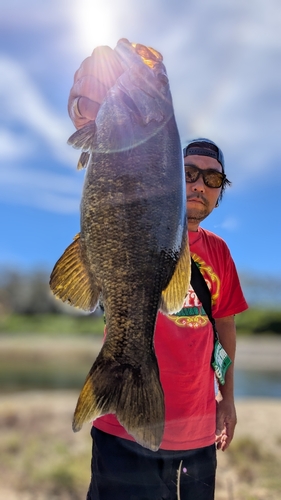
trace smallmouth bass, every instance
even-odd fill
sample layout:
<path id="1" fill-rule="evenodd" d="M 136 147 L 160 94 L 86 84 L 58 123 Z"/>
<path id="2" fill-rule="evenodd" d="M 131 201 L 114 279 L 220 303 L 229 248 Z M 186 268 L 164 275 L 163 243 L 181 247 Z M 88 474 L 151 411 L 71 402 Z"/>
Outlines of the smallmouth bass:
<path id="1" fill-rule="evenodd" d="M 174 113 L 168 78 L 161 54 L 153 49 L 121 39 L 115 48 L 124 68 L 124 72 L 109 91 L 100 108 L 96 120 L 73 134 L 68 143 L 82 150 L 79 167 L 86 167 L 86 172 L 81 203 L 81 230 L 56 264 L 50 277 L 50 287 L 56 297 L 86 311 L 94 311 L 101 300 L 104 307 L 106 322 L 106 337 L 102 348 L 87 377 L 79 397 L 73 419 L 73 431 L 81 430 L 83 423 L 113 412 L 126 430 L 141 445 L 155 451 L 159 448 L 164 432 L 165 406 L 153 341 L 156 318 L 159 310 L 166 314 L 178 312 L 182 307 L 190 283 L 190 257 L 187 239 L 186 200 L 182 150 Z"/>

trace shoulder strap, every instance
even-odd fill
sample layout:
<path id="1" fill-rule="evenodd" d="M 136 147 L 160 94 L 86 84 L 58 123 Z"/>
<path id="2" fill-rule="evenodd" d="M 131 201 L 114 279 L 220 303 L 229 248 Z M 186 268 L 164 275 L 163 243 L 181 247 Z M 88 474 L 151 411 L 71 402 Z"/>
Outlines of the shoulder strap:
<path id="1" fill-rule="evenodd" d="M 212 325 L 214 333 L 215 341 L 219 338 L 216 330 L 215 321 L 212 315 L 211 302 L 211 294 L 206 282 L 203 276 L 198 267 L 191 257 L 191 284 L 196 294 L 202 303 L 204 309 Z"/>

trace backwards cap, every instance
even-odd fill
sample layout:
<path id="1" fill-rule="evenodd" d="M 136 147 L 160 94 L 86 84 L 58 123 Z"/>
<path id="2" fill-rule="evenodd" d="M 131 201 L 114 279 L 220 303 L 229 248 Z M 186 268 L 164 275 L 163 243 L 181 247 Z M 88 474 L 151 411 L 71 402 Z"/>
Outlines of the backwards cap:
<path id="1" fill-rule="evenodd" d="M 220 148 L 212 141 L 208 139 L 204 138 L 199 138 L 189 142 L 189 143 L 183 150 L 183 156 L 185 157 L 191 155 L 195 155 L 208 156 L 213 158 L 217 160 L 221 164 L 223 173 L 225 172 L 224 156 Z"/>

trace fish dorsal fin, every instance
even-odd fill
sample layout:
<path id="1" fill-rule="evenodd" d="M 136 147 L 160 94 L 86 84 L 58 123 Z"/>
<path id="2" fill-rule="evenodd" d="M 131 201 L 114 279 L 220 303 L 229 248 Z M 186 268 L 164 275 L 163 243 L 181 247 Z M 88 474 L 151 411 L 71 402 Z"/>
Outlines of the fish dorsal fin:
<path id="1" fill-rule="evenodd" d="M 162 293 L 160 305 L 160 310 L 166 315 L 170 314 L 174 314 L 181 310 L 183 306 L 184 300 L 188 292 L 190 282 L 191 272 L 191 267 L 190 252 L 188 242 L 185 242 L 182 249 L 181 255 L 178 261 L 173 275 L 167 287 Z"/>
<path id="2" fill-rule="evenodd" d="M 80 232 L 75 237 L 73 242 L 69 245 L 61 257 L 57 262 L 50 276 L 50 288 L 54 295 L 61 300 L 71 305 L 89 312 L 94 311 L 98 304 L 100 294 L 101 290 L 96 286 L 96 287 L 91 283 L 89 275 L 81 259 L 80 242 Z"/>
<path id="3" fill-rule="evenodd" d="M 91 121 L 86 125 L 82 128 L 78 130 L 73 134 L 70 137 L 67 142 L 68 144 L 73 146 L 76 149 L 81 149 L 84 151 L 90 151 L 93 143 L 93 139 L 95 135 L 97 127 L 95 121 Z"/>

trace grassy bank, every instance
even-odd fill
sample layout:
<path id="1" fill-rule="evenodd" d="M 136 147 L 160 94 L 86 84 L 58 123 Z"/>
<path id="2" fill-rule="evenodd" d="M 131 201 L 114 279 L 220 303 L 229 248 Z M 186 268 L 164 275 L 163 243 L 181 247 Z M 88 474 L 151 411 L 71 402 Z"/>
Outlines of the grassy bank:
<path id="1" fill-rule="evenodd" d="M 88 315 L 76 314 L 78 315 L 66 314 L 7 314 L 0 316 L 0 334 L 34 334 L 39 335 L 41 334 L 53 336 L 70 335 L 102 335 L 104 324 L 103 316 L 94 314 Z M 253 308 L 248 310 L 241 314 L 236 316 L 237 331 L 238 335 L 281 335 L 281 311 L 276 309 L 257 309 Z"/>
<path id="2" fill-rule="evenodd" d="M 25 334 L 48 335 L 52 336 L 75 335 L 102 335 L 104 327 L 104 320 L 102 315 L 89 315 L 45 314 L 37 314 L 27 315 L 14 314 L 10 315 L 4 315 L 0 316 L 0 334 L 14 334 L 18 335 Z"/>

